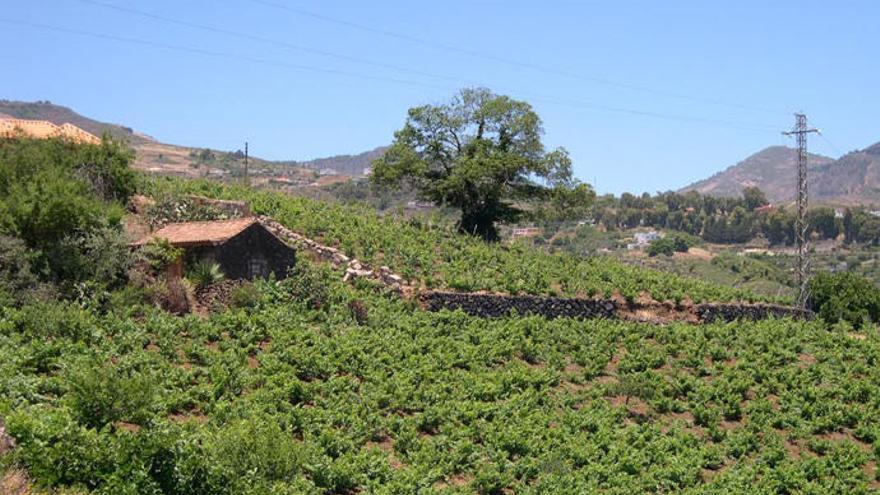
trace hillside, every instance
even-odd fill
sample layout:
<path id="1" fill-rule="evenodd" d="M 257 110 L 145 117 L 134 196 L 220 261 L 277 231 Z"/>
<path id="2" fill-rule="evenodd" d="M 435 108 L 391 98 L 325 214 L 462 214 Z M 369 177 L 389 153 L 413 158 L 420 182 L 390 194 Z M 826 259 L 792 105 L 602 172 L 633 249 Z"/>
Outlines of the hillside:
<path id="1" fill-rule="evenodd" d="M 383 146 L 372 150 L 354 155 L 339 155 L 330 157 L 298 162 L 286 162 L 286 163 L 319 171 L 332 171 L 337 174 L 355 177 L 367 175 L 367 171 L 373 160 L 381 156 L 387 148 Z"/>
<path id="2" fill-rule="evenodd" d="M 849 153 L 832 163 L 828 163 L 816 168 L 815 175 L 811 180 L 811 194 L 818 200 L 831 200 L 845 204 L 876 203 L 880 202 L 880 142 L 867 148 Z"/>
<path id="3" fill-rule="evenodd" d="M 458 234 L 452 229 L 379 215 L 371 208 L 333 204 L 269 191 L 258 191 L 232 186 L 221 186 L 209 181 L 168 180 L 154 182 L 152 194 L 161 196 L 173 193 L 185 193 L 225 199 L 245 199 L 253 205 L 254 212 L 271 216 L 289 228 L 344 251 L 348 255 L 364 260 L 376 266 L 386 265 L 409 280 L 424 287 L 468 291 L 487 291 L 520 294 L 610 297 L 616 293 L 633 300 L 645 291 L 658 300 L 681 301 L 687 297 L 697 302 L 718 300 L 757 299 L 751 293 L 657 271 L 632 267 L 610 259 L 551 254 L 531 247 L 487 244 L 475 238 Z"/>
<path id="4" fill-rule="evenodd" d="M 836 160 L 824 156 L 811 154 L 809 158 L 810 192 L 812 201 L 847 205 L 880 203 L 880 142 L 864 149 L 849 153 Z M 781 203 L 793 200 L 795 195 L 796 161 L 796 150 L 781 146 L 774 146 L 765 149 L 730 167 L 708 178 L 683 188 L 682 192 L 693 190 L 715 196 L 739 196 L 745 186 L 757 186 L 764 191 L 771 202 Z"/>
<path id="5" fill-rule="evenodd" d="M 106 123 L 85 117 L 66 107 L 47 102 L 28 102 L 0 100 L 0 114 L 13 118 L 49 121 L 57 125 L 70 123 L 97 136 L 106 132 L 116 138 L 128 142 L 136 152 L 134 168 L 156 174 L 195 177 L 211 176 L 217 178 L 230 178 L 240 176 L 244 169 L 244 158 L 241 150 L 226 151 L 189 147 L 160 142 L 149 136 L 122 125 Z M 313 172 L 302 167 L 286 165 L 250 156 L 250 170 L 253 176 L 268 175 L 281 173 L 305 183 L 310 183 L 313 179 Z"/>
<path id="6" fill-rule="evenodd" d="M 680 192 L 693 191 L 720 197 L 739 197 L 744 187 L 756 186 L 763 190 L 771 202 L 778 203 L 792 200 L 795 195 L 797 160 L 797 153 L 794 149 L 782 146 L 772 146 L 750 156 L 744 160 L 706 179 L 694 183 L 681 189 Z M 810 171 L 815 175 L 834 161 L 832 158 L 811 154 L 809 158 Z"/>
<path id="7" fill-rule="evenodd" d="M 58 125 L 69 123 L 99 137 L 106 132 L 110 133 L 113 137 L 126 140 L 136 147 L 149 142 L 155 142 L 151 137 L 136 132 L 131 128 L 116 124 L 103 123 L 83 116 L 66 107 L 43 101 L 39 102 L 27 102 L 4 100 L 0 100 L 0 114 L 13 118 L 33 120 L 45 120 Z"/>
<path id="8" fill-rule="evenodd" d="M 38 488 L 71 494 L 162 493 L 181 495 L 409 493 L 484 494 L 525 493 L 866 493 L 877 488 L 880 371 L 876 365 L 880 336 L 871 328 L 858 333 L 851 326 L 786 320 L 697 325 L 507 316 L 484 320 L 456 312 L 428 312 L 368 282 L 344 284 L 339 273 L 302 253 L 297 262 L 301 269 L 285 281 L 259 280 L 210 315 L 177 317 L 156 308 L 131 286 L 104 297 L 96 293 L 71 302 L 36 300 L 22 307 L 0 307 L 0 493 L 25 493 L 29 479 Z M 160 178 L 139 191 L 160 197 L 183 193 L 243 199 L 289 227 L 372 263 L 384 263 L 427 286 L 531 292 L 651 292 L 659 297 L 737 298 L 735 291 L 688 279 L 622 266 L 610 259 L 585 264 L 573 257 L 483 243 L 469 237 L 359 209 L 203 181 Z"/>

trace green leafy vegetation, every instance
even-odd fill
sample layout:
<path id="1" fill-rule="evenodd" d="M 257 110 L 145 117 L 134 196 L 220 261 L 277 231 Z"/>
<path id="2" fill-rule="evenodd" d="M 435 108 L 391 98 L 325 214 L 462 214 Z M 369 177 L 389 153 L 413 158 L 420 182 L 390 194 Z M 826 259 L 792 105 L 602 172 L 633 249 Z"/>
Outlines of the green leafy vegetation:
<path id="1" fill-rule="evenodd" d="M 465 89 L 446 105 L 427 105 L 410 109 L 405 126 L 395 133 L 395 141 L 374 164 L 371 178 L 376 184 L 396 186 L 403 184 L 414 187 L 422 198 L 440 205 L 448 205 L 462 210 L 459 231 L 489 240 L 498 240 L 496 221 L 515 221 L 523 213 L 512 201 L 549 197 L 560 205 L 575 203 L 587 207 L 593 195 L 588 185 L 577 186 L 571 175 L 571 164 L 567 152 L 562 148 L 547 153 L 541 141 L 542 128 L 540 119 L 528 103 L 497 95 L 486 89 Z"/>
<path id="2" fill-rule="evenodd" d="M 655 491 L 697 493 L 866 493 L 877 483 L 872 468 L 877 459 L 879 375 L 875 362 L 880 346 L 876 332 L 855 335 L 848 327 L 784 321 L 697 326 L 515 318 L 480 320 L 456 313 L 426 313 L 368 287 L 352 288 L 330 281 L 326 303 L 317 310 L 291 296 L 278 281 L 255 283 L 256 304 L 204 318 L 175 317 L 153 309 L 133 321 L 116 307 L 103 314 L 64 303 L 1 310 L 0 323 L 0 413 L 18 446 L 1 462 L 22 467 L 42 486 L 108 493 L 437 493 L 646 493 Z M 369 318 L 359 323 L 350 308 L 355 301 L 369 310 Z"/>
<path id="3" fill-rule="evenodd" d="M 227 308 L 208 315 L 190 315 L 190 284 L 164 273 L 183 253 L 162 240 L 147 244 L 136 259 L 128 257 L 110 212 L 121 209 L 120 198 L 85 174 L 71 174 L 50 145 L 19 149 L 0 175 L 7 178 L 18 153 L 47 153 L 36 163 L 53 164 L 72 218 L 89 218 L 88 223 L 63 222 L 47 232 L 73 253 L 82 271 L 68 271 L 18 225 L 24 217 L 16 217 L 0 230 L 0 416 L 16 447 L 0 458 L 0 475 L 25 471 L 39 490 L 73 493 L 123 494 L 576 493 L 867 493 L 876 488 L 880 430 L 880 337 L 868 320 L 875 319 L 879 298 L 861 282 L 842 277 L 817 279 L 813 298 L 843 323 L 773 320 L 756 323 L 660 326 L 605 320 L 586 321 L 513 317 L 485 320 L 454 312 L 429 313 L 363 279 L 348 285 L 327 265 L 312 265 L 304 255 L 286 279 L 239 283 Z M 553 254 L 521 245 L 490 244 L 417 219 L 380 216 L 371 210 L 202 181 L 163 179 L 144 183 L 145 190 L 160 198 L 190 193 L 250 201 L 255 211 L 377 266 L 386 265 L 427 287 L 540 294 L 637 296 L 646 290 L 658 299 L 735 300 L 751 294 L 702 281 L 629 266 L 607 258 Z M 220 278 L 213 266 L 197 266 L 188 273 L 196 283 L 209 284 Z M 673 248 L 687 247 L 689 238 L 669 236 Z M 744 260 L 741 271 L 760 268 Z M 596 233 L 584 225 L 584 239 Z"/>
<path id="4" fill-rule="evenodd" d="M 687 238 L 680 236 L 678 236 L 674 235 L 669 235 L 651 242 L 646 251 L 649 256 L 655 256 L 660 255 L 671 256 L 676 252 L 687 252 L 690 247 Z"/>
<path id="5" fill-rule="evenodd" d="M 687 297 L 697 301 L 755 299 L 755 294 L 693 279 L 627 265 L 605 257 L 582 258 L 563 253 L 553 254 L 523 245 L 502 246 L 486 243 L 439 226 L 428 225 L 415 219 L 399 219 L 389 215 L 380 216 L 370 209 L 328 203 L 266 191 L 255 191 L 247 188 L 204 181 L 189 181 L 167 178 L 151 182 L 149 188 L 155 195 L 192 193 L 225 199 L 247 199 L 255 212 L 271 216 L 288 227 L 326 244 L 338 247 L 350 255 L 378 266 L 386 265 L 407 278 L 430 288 L 443 288 L 467 291 L 487 290 L 511 293 L 610 296 L 616 292 L 633 299 L 645 290 L 657 299 L 679 301 Z"/>
<path id="6" fill-rule="evenodd" d="M 720 198 L 691 191 L 686 193 L 667 192 L 654 195 L 644 194 L 640 197 L 625 192 L 620 197 L 604 196 L 597 199 L 590 215 L 597 223 L 610 230 L 624 230 L 639 227 L 654 227 L 684 232 L 710 242 L 724 244 L 741 244 L 760 236 L 764 238 L 772 245 L 790 245 L 794 243 L 794 214 L 781 207 L 774 207 L 768 204 L 763 192 L 759 189 L 752 187 L 745 189 L 741 198 Z M 861 208 L 848 209 L 844 218 L 837 218 L 834 208 L 818 207 L 809 210 L 807 217 L 808 234 L 818 239 L 835 239 L 846 230 L 849 238 L 856 242 L 873 243 L 880 239 L 880 220 Z"/>
<path id="7" fill-rule="evenodd" d="M 206 260 L 201 260 L 193 265 L 187 272 L 187 277 L 198 290 L 218 283 L 224 280 L 225 276 L 219 264 Z"/>
<path id="8" fill-rule="evenodd" d="M 21 271 L 26 267 L 42 281 L 60 284 L 65 292 L 71 293 L 75 285 L 89 281 L 104 286 L 113 286 L 121 283 L 120 277 L 130 261 L 120 227 L 124 204 L 136 187 L 136 175 L 127 167 L 133 158 L 131 151 L 119 143 L 105 138 L 101 145 L 80 145 L 60 139 L 45 140 L 13 139 L 0 140 L 0 235 L 20 240 L 29 251 L 27 263 L 22 264 L 17 277 L 27 277 Z M 17 242 L 9 239 L 7 246 Z"/>
<path id="9" fill-rule="evenodd" d="M 842 320 L 848 322 L 858 329 L 867 323 L 880 321 L 880 290 L 866 279 L 856 274 L 845 272 L 840 273 L 821 273 L 812 278 L 810 282 L 810 304 L 820 317 L 830 323 L 835 323 Z"/>

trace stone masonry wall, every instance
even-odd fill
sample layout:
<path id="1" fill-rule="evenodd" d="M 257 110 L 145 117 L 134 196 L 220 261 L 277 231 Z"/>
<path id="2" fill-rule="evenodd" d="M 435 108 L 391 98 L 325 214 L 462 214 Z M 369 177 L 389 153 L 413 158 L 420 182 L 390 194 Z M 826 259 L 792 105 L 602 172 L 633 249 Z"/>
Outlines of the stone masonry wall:
<path id="1" fill-rule="evenodd" d="M 695 306 L 695 311 L 700 321 L 707 323 L 719 321 L 728 322 L 738 320 L 749 320 L 754 321 L 772 318 L 791 317 L 797 319 L 811 320 L 814 316 L 813 311 L 787 306 L 768 304 L 715 303 L 707 303 Z"/>
<path id="2" fill-rule="evenodd" d="M 577 299 L 553 297 L 521 296 L 475 293 L 462 293 L 435 291 L 429 291 L 420 295 L 420 301 L 428 311 L 453 310 L 459 309 L 468 314 L 480 317 L 498 317 L 507 316 L 513 311 L 521 315 L 531 314 L 543 316 L 549 319 L 563 317 L 589 319 L 594 318 L 616 318 L 616 306 L 612 300 Z"/>
<path id="3" fill-rule="evenodd" d="M 418 295 L 419 301 L 427 311 L 454 310 L 460 309 L 467 314 L 480 317 L 500 317 L 509 315 L 513 311 L 521 315 L 530 314 L 551 318 L 567 317 L 585 319 L 601 318 L 666 323 L 681 321 L 697 323 L 725 322 L 790 317 L 797 319 L 812 319 L 812 312 L 792 307 L 768 304 L 726 303 L 709 303 L 677 308 L 671 311 L 659 303 L 626 302 L 615 300 L 567 298 L 479 293 L 463 293 L 443 291 L 422 291 L 386 266 L 375 268 L 366 263 L 348 256 L 339 249 L 324 245 L 291 230 L 269 217 L 259 216 L 259 220 L 265 227 L 283 240 L 315 255 L 319 259 L 330 263 L 336 268 L 345 270 L 344 281 L 360 278 L 366 278 L 378 282 L 400 295 Z"/>

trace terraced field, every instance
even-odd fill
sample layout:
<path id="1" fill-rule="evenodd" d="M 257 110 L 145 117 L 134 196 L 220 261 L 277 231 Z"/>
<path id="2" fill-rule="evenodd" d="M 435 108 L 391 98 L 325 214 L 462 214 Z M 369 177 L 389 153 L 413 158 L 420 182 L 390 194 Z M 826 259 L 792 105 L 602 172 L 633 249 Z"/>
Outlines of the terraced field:
<path id="1" fill-rule="evenodd" d="M 591 297 L 597 295 L 608 297 L 617 292 L 633 300 L 645 291 L 656 299 L 679 301 L 690 299 L 695 301 L 768 300 L 773 298 L 760 298 L 749 292 L 648 269 L 628 266 L 616 260 L 602 257 L 584 258 L 563 254 L 550 254 L 540 250 L 518 245 L 506 246 L 490 245 L 419 220 L 403 221 L 395 218 L 381 217 L 371 210 L 338 205 L 277 193 L 226 186 L 207 181 L 187 181 L 176 179 L 162 179 L 151 182 L 148 191 L 157 196 L 185 192 L 226 199 L 248 199 L 256 213 L 269 215 L 288 227 L 329 245 L 341 248 L 348 254 L 377 266 L 386 265 L 401 275 L 428 288 L 444 288 L 466 291 L 497 291 L 515 294 L 557 295 Z"/>
<path id="2" fill-rule="evenodd" d="M 429 312 L 364 278 L 343 284 L 340 274 L 301 257 L 306 272 L 283 281 L 260 281 L 228 308 L 203 316 L 176 317 L 149 305 L 132 287 L 75 302 L 36 302 L 0 311 L 0 490 L 30 489 L 34 493 L 162 494 L 541 493 L 803 493 L 844 494 L 877 492 L 880 427 L 880 337 L 875 328 L 784 320 L 701 325 L 513 317 L 480 320 L 455 311 Z M 372 213 L 273 193 L 239 190 L 210 183 L 163 179 L 147 186 L 155 196 L 183 192 L 251 200 L 254 209 L 375 265 L 386 264 L 427 287 L 542 294 L 607 295 L 616 290 L 633 299 L 645 290 L 658 299 L 731 300 L 751 297 L 746 293 L 598 259 L 585 260 L 514 247 L 488 245 L 426 224 L 379 217 Z"/>

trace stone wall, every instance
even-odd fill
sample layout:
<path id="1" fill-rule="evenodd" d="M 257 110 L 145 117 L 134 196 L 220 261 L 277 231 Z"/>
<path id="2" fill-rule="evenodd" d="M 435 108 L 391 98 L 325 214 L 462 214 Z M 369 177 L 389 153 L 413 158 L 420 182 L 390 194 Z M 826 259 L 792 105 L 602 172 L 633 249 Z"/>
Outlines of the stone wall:
<path id="1" fill-rule="evenodd" d="M 252 213 L 249 205 L 246 201 L 230 200 L 224 200 L 209 198 L 197 195 L 187 195 L 187 198 L 197 205 L 213 207 L 223 213 L 230 218 L 240 218 L 252 216 Z"/>
<path id="2" fill-rule="evenodd" d="M 405 279 L 386 266 L 375 268 L 364 262 L 348 256 L 339 249 L 324 245 L 291 230 L 267 216 L 258 216 L 260 223 L 281 239 L 303 250 L 310 252 L 322 261 L 328 262 L 336 268 L 345 270 L 343 281 L 348 281 L 357 278 L 366 278 L 377 282 L 387 287 L 398 294 L 410 293 L 414 291 Z"/>
<path id="3" fill-rule="evenodd" d="M 612 300 L 575 299 L 551 297 L 523 296 L 477 293 L 461 293 L 437 291 L 431 291 L 420 294 L 420 302 L 428 311 L 438 311 L 444 309 L 454 310 L 459 309 L 468 314 L 480 317 L 498 317 L 507 316 L 513 311 L 521 315 L 532 314 L 552 318 L 566 317 L 587 319 L 598 318 L 617 318 L 616 307 Z"/>
<path id="4" fill-rule="evenodd" d="M 794 307 L 770 304 L 719 303 L 706 303 L 697 305 L 694 310 L 701 322 L 708 323 L 719 321 L 729 322 L 737 320 L 749 320 L 753 321 L 771 318 L 780 318 L 789 317 L 810 320 L 815 316 L 811 311 Z"/>
<path id="5" fill-rule="evenodd" d="M 632 303 L 605 299 L 586 299 L 476 293 L 460 293 L 440 291 L 431 291 L 420 294 L 419 301 L 427 311 L 454 310 L 460 309 L 469 315 L 488 318 L 508 316 L 513 311 L 521 315 L 539 315 L 550 319 L 562 317 L 585 319 L 605 318 L 658 323 L 686 322 L 695 323 L 730 322 L 740 320 L 757 320 L 790 317 L 797 319 L 813 319 L 811 312 L 792 307 L 768 304 L 722 303 L 703 304 L 682 308 L 673 313 L 661 305 Z"/>
<path id="6" fill-rule="evenodd" d="M 313 254 L 320 260 L 330 263 L 336 268 L 345 270 L 344 281 L 360 278 L 370 279 L 403 296 L 417 295 L 423 308 L 429 311 L 452 310 L 460 309 L 467 314 L 480 317 L 503 317 L 515 312 L 522 315 L 531 314 L 551 318 L 566 317 L 584 319 L 603 318 L 655 323 L 689 322 L 699 324 L 719 321 L 754 320 L 789 317 L 800 319 L 812 319 L 813 313 L 792 307 L 768 304 L 726 303 L 709 303 L 690 306 L 680 306 L 651 301 L 628 302 L 608 299 L 588 299 L 478 293 L 465 293 L 442 291 L 422 291 L 386 266 L 375 268 L 364 262 L 347 256 L 339 249 L 324 245 L 290 230 L 268 217 L 260 216 L 260 223 L 283 240 Z"/>

